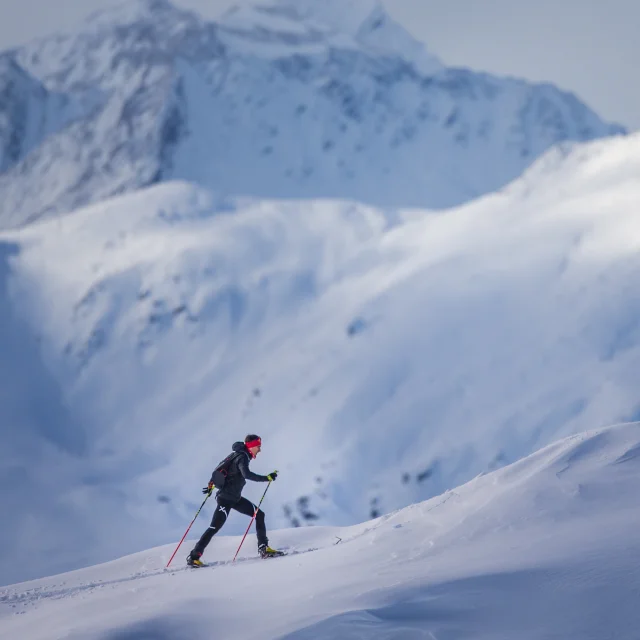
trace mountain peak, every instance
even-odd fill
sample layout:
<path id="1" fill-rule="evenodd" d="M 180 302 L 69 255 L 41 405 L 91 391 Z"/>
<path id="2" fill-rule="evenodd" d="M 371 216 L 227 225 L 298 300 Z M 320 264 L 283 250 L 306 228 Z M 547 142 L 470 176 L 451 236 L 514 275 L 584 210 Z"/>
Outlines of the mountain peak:
<path id="1" fill-rule="evenodd" d="M 431 75 L 443 69 L 442 63 L 428 51 L 424 44 L 416 40 L 399 24 L 388 15 L 379 0 L 278 0 L 246 0 L 229 9 L 222 17 L 220 23 L 222 28 L 246 39 L 259 38 L 272 44 L 290 43 L 294 41 L 298 44 L 316 42 L 320 38 L 330 46 L 363 48 L 374 54 L 401 58 L 414 65 L 419 72 L 425 75 Z M 280 37 L 266 38 L 265 34 L 275 34 Z"/>
<path id="2" fill-rule="evenodd" d="M 326 25 L 338 30 L 357 33 L 361 26 L 373 15 L 385 11 L 378 0 L 324 0 L 320 3 L 316 0 L 258 0 L 253 4 L 258 10 L 277 12 L 290 15 L 306 21 L 312 21 Z"/>
<path id="3" fill-rule="evenodd" d="M 189 14 L 173 5 L 169 0 L 126 0 L 96 12 L 89 16 L 85 22 L 85 27 L 96 29 L 110 28 L 129 25 L 138 22 L 148 20 L 159 20 L 163 22 Z"/>

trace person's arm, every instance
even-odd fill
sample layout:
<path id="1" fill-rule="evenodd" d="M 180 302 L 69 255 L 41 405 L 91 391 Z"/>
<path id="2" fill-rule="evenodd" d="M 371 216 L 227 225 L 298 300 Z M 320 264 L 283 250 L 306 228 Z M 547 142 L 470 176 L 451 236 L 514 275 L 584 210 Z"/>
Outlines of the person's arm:
<path id="1" fill-rule="evenodd" d="M 248 455 L 239 455 L 238 467 L 242 475 L 246 480 L 250 480 L 258 482 L 268 482 L 270 481 L 269 477 L 253 473 L 249 468 Z"/>

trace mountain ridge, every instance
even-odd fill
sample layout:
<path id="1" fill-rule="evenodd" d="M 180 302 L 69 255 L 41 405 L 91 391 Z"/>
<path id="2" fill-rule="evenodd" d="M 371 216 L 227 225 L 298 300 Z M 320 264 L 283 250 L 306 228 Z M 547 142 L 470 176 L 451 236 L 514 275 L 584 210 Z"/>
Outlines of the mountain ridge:
<path id="1" fill-rule="evenodd" d="M 183 179 L 233 195 L 273 198 L 347 198 L 385 207 L 408 206 L 435 208 L 453 206 L 505 186 L 550 146 L 565 141 L 583 141 L 625 132 L 621 127 L 604 123 L 574 96 L 551 87 L 434 65 L 430 74 L 422 73 L 413 58 L 421 47 L 386 17 L 381 27 L 334 40 L 336 32 L 296 13 L 285 21 L 314 36 L 310 46 L 278 37 L 278 31 L 261 30 L 272 39 L 266 44 L 250 35 L 228 35 L 234 12 L 219 22 L 207 22 L 162 0 L 140 1 L 99 13 L 74 34 L 43 39 L 7 54 L 49 91 L 59 92 L 78 105 L 75 119 L 60 125 L 24 158 L 17 156 L 0 176 L 0 228 L 18 227 L 43 216 L 54 216 L 110 196 L 135 190 L 164 180 Z"/>

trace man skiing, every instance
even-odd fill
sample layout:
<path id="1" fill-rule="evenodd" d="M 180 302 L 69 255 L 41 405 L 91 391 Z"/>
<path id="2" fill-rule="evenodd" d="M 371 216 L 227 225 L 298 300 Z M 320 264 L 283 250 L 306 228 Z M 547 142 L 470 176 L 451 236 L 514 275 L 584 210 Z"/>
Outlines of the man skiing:
<path id="1" fill-rule="evenodd" d="M 207 487 L 203 489 L 203 493 L 211 495 L 213 488 L 217 485 L 219 489 L 216 495 L 217 507 L 214 513 L 210 526 L 203 534 L 187 558 L 187 565 L 194 567 L 206 566 L 200 559 L 211 539 L 224 525 L 231 509 L 251 517 L 255 514 L 258 551 L 262 559 L 283 554 L 268 546 L 264 512 L 255 505 L 241 495 L 247 479 L 258 482 L 270 482 L 277 479 L 277 470 L 265 476 L 256 474 L 249 470 L 249 462 L 256 457 L 261 450 L 261 438 L 254 434 L 248 434 L 243 442 L 237 442 L 233 444 L 231 454 L 221 462 L 213 473 L 210 481 Z"/>

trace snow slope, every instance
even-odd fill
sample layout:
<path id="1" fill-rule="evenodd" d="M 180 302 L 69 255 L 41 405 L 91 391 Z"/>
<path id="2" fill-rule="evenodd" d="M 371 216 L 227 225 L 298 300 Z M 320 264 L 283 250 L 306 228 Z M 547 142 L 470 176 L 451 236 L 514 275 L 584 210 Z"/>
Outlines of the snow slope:
<path id="1" fill-rule="evenodd" d="M 640 138 L 636 135 L 549 153 L 509 188 L 463 207 L 439 212 L 378 209 L 341 201 L 240 201 L 185 183 L 169 183 L 87 208 L 71 215 L 0 236 L 3 248 L 2 295 L 5 351 L 15 355 L 1 364 L 7 384 L 0 414 L 12 413 L 2 451 L 2 552 L 0 570 L 5 583 L 97 562 L 176 538 L 198 506 L 198 491 L 233 441 L 252 431 L 264 436 L 264 448 L 253 468 L 263 473 L 279 468 L 282 480 L 270 503 L 271 525 L 352 524 L 441 493 L 480 473 L 503 466 L 562 436 L 638 417 L 637 371 L 640 365 L 640 229 L 638 225 Z M 34 388 L 45 394 L 37 405 L 17 402 Z M 251 486 L 248 495 L 257 499 L 261 487 Z M 28 552 L 29 564 L 15 561 Z"/>
<path id="2" fill-rule="evenodd" d="M 199 570 L 184 569 L 180 561 L 168 572 L 163 569 L 174 547 L 169 545 L 125 557 L 109 563 L 0 590 L 0 636 L 27 640 L 96 639 L 198 640 L 233 637 L 239 640 L 371 639 L 488 640 L 561 638 L 565 640 L 636 640 L 640 623 L 637 596 L 640 586 L 640 544 L 637 534 L 637 516 L 640 505 L 640 423 L 633 423 L 571 436 L 503 469 L 484 475 L 433 499 L 350 528 L 320 527 L 272 532 L 273 543 L 290 549 L 296 555 L 266 562 L 255 558 L 254 540 L 249 538 L 236 565 L 229 563 L 240 538 L 215 537 L 206 554 L 213 567 Z"/>
<path id="3" fill-rule="evenodd" d="M 605 123 L 574 96 L 549 85 L 532 85 L 523 81 L 445 67 L 371 0 L 328 1 L 284 0 L 242 5 L 211 24 L 162 0 L 130 0 L 95 15 L 75 33 L 55 35 L 6 53 L 14 67 L 76 106 L 75 118 L 63 120 L 26 155 L 12 157 L 0 175 L 0 229 L 13 228 L 113 196 L 172 179 L 183 179 L 227 194 L 271 198 L 331 198 L 354 199 L 384 207 L 410 206 L 439 207 L 456 205 L 506 185 L 552 145 L 569 140 L 584 141 L 624 132 L 621 127 Z M 12 97 L 11 110 L 19 107 Z"/>

